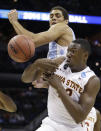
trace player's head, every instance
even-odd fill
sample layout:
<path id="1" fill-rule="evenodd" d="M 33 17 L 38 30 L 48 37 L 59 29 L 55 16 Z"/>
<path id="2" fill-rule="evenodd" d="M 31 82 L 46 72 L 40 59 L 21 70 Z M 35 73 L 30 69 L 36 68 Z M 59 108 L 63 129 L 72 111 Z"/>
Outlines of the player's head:
<path id="1" fill-rule="evenodd" d="M 91 49 L 90 45 L 88 41 L 84 39 L 77 39 L 73 41 L 72 42 L 68 47 L 67 60 L 68 65 L 74 70 L 81 69 L 82 69 L 86 67 L 87 60 L 89 55 L 90 55 L 91 51 Z"/>
<path id="2" fill-rule="evenodd" d="M 56 24 L 56 23 L 65 22 L 67 25 L 69 17 L 68 14 L 67 10 L 60 6 L 56 6 L 52 8 L 50 12 L 50 21 L 49 19 L 50 26 Z"/>

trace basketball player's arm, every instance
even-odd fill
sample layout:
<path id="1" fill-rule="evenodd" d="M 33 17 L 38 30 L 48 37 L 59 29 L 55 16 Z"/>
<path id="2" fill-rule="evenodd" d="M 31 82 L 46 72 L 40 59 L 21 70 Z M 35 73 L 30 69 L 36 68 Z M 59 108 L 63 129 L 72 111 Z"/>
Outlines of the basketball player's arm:
<path id="1" fill-rule="evenodd" d="M 29 83 L 37 79 L 41 76 L 43 72 L 48 71 L 54 72 L 59 65 L 65 60 L 65 57 L 61 56 L 61 57 L 56 58 L 52 60 L 50 59 L 45 58 L 41 59 L 38 59 L 33 63 L 27 67 L 24 71 L 22 75 L 21 80 L 26 83 Z"/>
<path id="2" fill-rule="evenodd" d="M 18 13 L 15 8 L 14 10 L 12 10 L 8 13 L 8 17 L 9 21 L 12 25 L 14 29 L 18 35 L 23 35 L 21 34 L 26 35 L 30 37 L 33 36 L 34 33 L 31 32 L 25 29 L 18 21 Z"/>
<path id="3" fill-rule="evenodd" d="M 35 47 L 38 47 L 46 44 L 52 41 L 54 41 L 61 37 L 61 36 L 65 34 L 65 31 L 67 34 L 67 28 L 68 26 L 64 23 L 61 23 L 63 22 L 54 25 L 49 28 L 49 30 L 39 33 L 36 34 L 29 31 L 22 26 L 18 21 L 17 15 L 17 11 L 15 10 L 10 10 L 12 11 L 8 13 L 8 18 L 10 22 L 15 30 L 17 34 L 21 34 L 29 36 L 31 38 L 35 45 Z M 72 32 L 71 33 L 71 37 L 69 37 L 67 43 L 70 43 L 72 40 L 73 39 Z M 70 33 L 70 31 L 68 27 L 68 32 Z"/>
<path id="4" fill-rule="evenodd" d="M 79 102 L 77 102 L 73 100 L 72 99 L 69 95 L 67 95 L 66 91 L 63 86 L 61 82 L 60 83 L 60 79 L 55 76 L 52 76 L 52 78 L 45 79 L 48 80 L 49 84 L 50 84 L 56 89 L 59 94 L 60 97 L 63 102 L 63 103 L 67 110 L 73 118 L 77 124 L 78 123 L 79 123 L 86 119 L 87 116 L 93 106 L 95 102 L 96 96 L 100 88 L 100 82 L 98 78 L 96 77 L 94 77 L 90 80 L 89 81 L 85 88 L 84 92 L 81 94 Z"/>
<path id="5" fill-rule="evenodd" d="M 97 119 L 97 120 L 94 126 L 94 131 L 101 131 L 101 115 L 99 111 L 97 110 L 96 109 Z"/>
<path id="6" fill-rule="evenodd" d="M 0 109 L 10 112 L 16 112 L 17 108 L 16 105 L 12 99 L 8 96 L 2 92 L 0 90 Z"/>

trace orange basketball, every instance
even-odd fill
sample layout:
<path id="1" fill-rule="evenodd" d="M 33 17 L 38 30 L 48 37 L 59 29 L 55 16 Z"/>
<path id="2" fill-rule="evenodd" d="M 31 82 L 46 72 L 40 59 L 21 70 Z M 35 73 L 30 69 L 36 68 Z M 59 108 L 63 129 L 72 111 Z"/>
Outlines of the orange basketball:
<path id="1" fill-rule="evenodd" d="M 14 61 L 19 62 L 26 62 L 27 61 L 34 56 L 35 50 L 35 46 L 31 39 L 28 37 L 24 35 L 17 35 L 12 38 L 10 40 L 8 44 L 8 53 L 9 55 Z"/>

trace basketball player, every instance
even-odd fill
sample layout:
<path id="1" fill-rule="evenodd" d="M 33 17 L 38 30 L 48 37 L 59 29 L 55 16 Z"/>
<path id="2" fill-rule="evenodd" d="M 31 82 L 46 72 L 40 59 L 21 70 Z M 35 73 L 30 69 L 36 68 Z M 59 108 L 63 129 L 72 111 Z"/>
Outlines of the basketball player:
<path id="1" fill-rule="evenodd" d="M 51 62 L 55 60 L 43 59 L 38 60 L 33 64 L 26 69 L 25 70 L 23 75 L 21 76 L 24 77 L 28 73 L 36 69 L 32 69 L 32 67 L 34 67 L 38 68 L 44 72 L 44 77 L 43 79 L 47 81 L 49 85 L 48 104 L 47 109 L 48 107 L 48 117 L 47 117 L 42 121 L 42 125 L 41 126 L 37 131 L 61 131 L 59 130 L 68 131 L 87 131 L 87 128 L 81 124 L 86 118 L 89 113 L 94 105 L 96 97 L 100 88 L 100 81 L 99 79 L 91 69 L 86 65 L 88 57 L 90 53 L 91 49 L 90 50 L 90 45 L 87 40 L 81 39 L 77 39 L 72 42 L 68 47 L 67 56 L 66 58 L 58 68 L 57 70 L 55 66 Z M 52 71 L 56 70 L 55 73 L 51 73 Z M 34 86 L 36 86 L 35 84 L 34 82 Z"/>
<path id="2" fill-rule="evenodd" d="M 16 10 L 11 10 L 8 14 L 8 18 L 10 22 L 14 28 L 17 34 L 23 34 L 28 36 L 32 39 L 35 44 L 35 47 L 38 47 L 46 44 L 50 42 L 54 41 L 51 45 L 50 50 L 54 48 L 54 53 L 56 49 L 56 46 L 60 46 L 57 48 L 66 47 L 67 47 L 74 38 L 75 37 L 73 32 L 71 28 L 67 25 L 68 23 L 68 18 L 69 20 L 68 16 L 69 18 L 67 11 L 62 7 L 58 6 L 51 8 L 49 20 L 50 28 L 46 31 L 39 33 L 36 34 L 29 31 L 24 28 L 23 27 L 18 21 L 18 14 Z M 58 53 L 57 55 L 65 53 L 63 51 L 63 50 L 59 52 L 56 53 Z M 54 54 L 49 54 L 50 57 L 56 56 L 53 56 L 57 54 L 55 54 L 52 52 Z M 57 43 L 59 45 L 56 45 L 56 41 Z"/>
<path id="3" fill-rule="evenodd" d="M 10 112 L 16 112 L 17 108 L 16 105 L 12 99 L 8 96 L 2 92 L 0 90 L 0 109 Z"/>
<path id="4" fill-rule="evenodd" d="M 47 57 L 51 59 L 58 58 L 56 57 L 62 56 L 66 56 L 68 44 L 69 45 L 71 41 L 75 39 L 74 31 L 73 33 L 72 29 L 68 26 L 68 20 L 69 18 L 68 13 L 64 8 L 60 6 L 56 6 L 51 9 L 49 19 L 50 28 L 46 31 L 39 33 L 36 34 L 29 31 L 24 28 L 23 27 L 18 21 L 18 14 L 16 10 L 11 10 L 8 14 L 8 18 L 10 22 L 14 28 L 17 34 L 23 34 L 28 36 L 32 39 L 35 44 L 35 47 L 38 47 L 46 44 L 49 43 L 49 51 Z M 37 83 L 37 81 L 35 81 L 40 89 L 42 86 L 47 87 L 47 86 L 46 82 L 43 82 L 42 79 L 39 79 Z M 30 82 L 31 81 L 29 75 L 26 80 Z"/>
<path id="5" fill-rule="evenodd" d="M 85 127 L 86 125 L 87 131 L 101 131 L 101 116 L 99 111 L 93 107 L 89 114 L 88 115 L 85 121 L 84 122 Z"/>

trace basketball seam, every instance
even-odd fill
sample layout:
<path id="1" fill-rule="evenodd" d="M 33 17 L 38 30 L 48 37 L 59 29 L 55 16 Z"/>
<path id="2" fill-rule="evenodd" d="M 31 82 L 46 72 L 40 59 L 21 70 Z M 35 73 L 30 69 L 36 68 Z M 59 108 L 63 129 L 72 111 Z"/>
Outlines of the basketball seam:
<path id="1" fill-rule="evenodd" d="M 26 41 L 28 41 L 26 42 L 28 44 L 29 52 L 30 52 L 30 54 L 29 57 L 31 57 L 31 49 L 30 49 L 29 40 L 26 39 L 26 37 L 23 36 L 25 38 Z M 28 43 L 27 42 L 28 42 Z"/>
<path id="2" fill-rule="evenodd" d="M 14 39 L 13 37 L 14 41 L 18 47 L 22 52 L 26 58 L 28 58 L 25 53 L 15 40 L 15 37 Z"/>
<path id="3" fill-rule="evenodd" d="M 20 59 L 21 60 L 23 58 L 19 56 L 18 55 L 16 59 Z M 12 57 L 9 53 L 9 55 L 12 59 L 13 56 L 15 57 L 17 56 L 13 53 L 13 55 Z M 16 42 L 12 39 L 12 43 L 14 41 L 16 45 Z M 11 50 L 12 50 L 12 49 L 11 48 Z M 25 57 L 25 59 L 26 59 L 26 58 Z"/>

